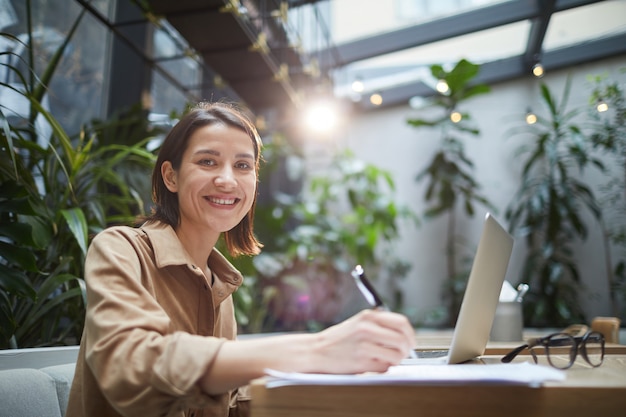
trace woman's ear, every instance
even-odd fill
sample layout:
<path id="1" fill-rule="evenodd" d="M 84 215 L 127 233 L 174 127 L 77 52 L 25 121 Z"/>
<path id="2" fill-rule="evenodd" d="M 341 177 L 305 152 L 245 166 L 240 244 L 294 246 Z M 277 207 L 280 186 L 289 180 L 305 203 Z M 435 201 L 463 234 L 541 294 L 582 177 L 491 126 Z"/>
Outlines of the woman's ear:
<path id="1" fill-rule="evenodd" d="M 170 161 L 164 161 L 161 166 L 161 173 L 164 183 L 166 187 L 170 192 L 175 193 L 178 191 L 177 184 L 177 174 L 175 170 L 174 170 Z"/>

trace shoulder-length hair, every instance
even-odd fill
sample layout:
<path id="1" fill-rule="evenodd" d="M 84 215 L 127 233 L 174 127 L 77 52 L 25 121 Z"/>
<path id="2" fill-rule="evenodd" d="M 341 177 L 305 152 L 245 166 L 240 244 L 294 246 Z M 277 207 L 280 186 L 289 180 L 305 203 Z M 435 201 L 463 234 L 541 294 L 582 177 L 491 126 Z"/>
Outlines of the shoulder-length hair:
<path id="1" fill-rule="evenodd" d="M 167 189 L 161 171 L 162 164 L 166 161 L 170 161 L 174 170 L 178 170 L 181 165 L 182 157 L 188 146 L 190 137 L 199 129 L 205 126 L 216 124 L 224 124 L 244 132 L 249 136 L 254 148 L 255 168 L 258 182 L 262 143 L 259 134 L 250 119 L 240 110 L 233 105 L 219 102 L 213 103 L 201 102 L 192 107 L 171 130 L 162 143 L 152 175 L 152 198 L 154 205 L 152 212 L 145 220 L 150 221 L 162 221 L 176 228 L 180 223 L 180 212 L 178 196 Z M 258 190 L 255 194 L 251 208 L 243 219 L 232 229 L 224 233 L 225 242 L 229 253 L 233 256 L 258 254 L 263 245 L 256 238 L 253 231 L 253 222 Z"/>

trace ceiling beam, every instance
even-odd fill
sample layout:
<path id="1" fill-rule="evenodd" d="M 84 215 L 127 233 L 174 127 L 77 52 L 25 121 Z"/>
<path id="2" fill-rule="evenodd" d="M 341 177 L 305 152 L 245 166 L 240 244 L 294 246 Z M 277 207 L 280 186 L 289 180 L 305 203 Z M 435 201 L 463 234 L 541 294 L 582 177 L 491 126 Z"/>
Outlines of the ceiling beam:
<path id="1" fill-rule="evenodd" d="M 320 64 L 322 68 L 338 68 L 355 62 L 435 42 L 475 32 L 525 20 L 540 18 L 545 11 L 544 0 L 516 0 L 493 5 L 401 29 L 375 36 L 336 45 L 334 55 L 325 50 L 318 52 L 322 58 Z M 553 6 L 554 12 L 561 11 L 594 3 L 602 0 L 557 0 Z M 337 58 L 328 59 L 337 56 Z"/>
<path id="2" fill-rule="evenodd" d="M 534 65 L 541 60 L 542 45 L 548 28 L 551 17 L 554 11 L 556 0 L 539 0 L 541 11 L 539 15 L 531 20 L 531 27 L 529 32 L 526 50 L 524 56 L 524 63 L 529 70 Z"/>
<path id="3" fill-rule="evenodd" d="M 544 53 L 541 61 L 546 71 L 557 70 L 598 60 L 626 54 L 626 34 L 614 36 L 571 46 Z M 473 83 L 483 83 L 491 85 L 523 77 L 530 77 L 531 75 L 526 66 L 524 55 L 512 57 L 482 64 L 478 75 Z M 406 105 L 413 96 L 420 96 L 427 97 L 435 94 L 435 90 L 420 81 L 397 86 L 379 92 L 383 99 L 383 107 L 398 105 Z M 369 110 L 380 109 L 382 106 L 374 106 L 365 98 L 361 101 L 355 104 L 356 109 Z"/>

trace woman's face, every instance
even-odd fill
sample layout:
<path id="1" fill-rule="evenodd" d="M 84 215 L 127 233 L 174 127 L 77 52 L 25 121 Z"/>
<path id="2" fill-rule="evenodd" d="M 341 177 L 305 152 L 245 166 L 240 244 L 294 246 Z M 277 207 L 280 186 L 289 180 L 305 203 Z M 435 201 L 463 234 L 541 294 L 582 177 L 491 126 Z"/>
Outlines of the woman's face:
<path id="1" fill-rule="evenodd" d="M 169 161 L 164 162 L 161 169 L 166 186 L 170 191 L 178 194 L 181 228 L 196 230 L 202 233 L 213 232 L 218 234 L 229 230 L 236 226 L 250 210 L 256 194 L 257 174 L 255 170 L 255 156 L 252 140 L 244 131 L 219 123 L 205 126 L 197 130 L 189 139 L 187 148 L 183 154 L 180 169 L 175 172 Z"/>

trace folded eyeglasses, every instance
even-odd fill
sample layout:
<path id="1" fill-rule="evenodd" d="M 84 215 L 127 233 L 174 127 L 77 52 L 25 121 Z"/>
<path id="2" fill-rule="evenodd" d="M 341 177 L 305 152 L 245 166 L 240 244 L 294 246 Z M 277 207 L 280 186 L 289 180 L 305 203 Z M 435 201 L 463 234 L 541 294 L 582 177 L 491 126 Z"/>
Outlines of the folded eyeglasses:
<path id="1" fill-rule="evenodd" d="M 516 348 L 504 356 L 500 361 L 508 363 L 525 349 L 529 350 L 535 363 L 538 363 L 538 355 L 543 353 L 547 358 L 549 364 L 554 367 L 560 369 L 568 369 L 574 364 L 575 360 L 579 353 L 587 363 L 593 367 L 599 367 L 603 362 L 605 351 L 605 341 L 604 337 L 601 333 L 594 331 L 589 331 L 580 336 L 574 336 L 571 334 L 562 332 L 554 333 L 544 337 L 529 339 L 527 343 Z"/>

